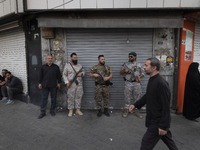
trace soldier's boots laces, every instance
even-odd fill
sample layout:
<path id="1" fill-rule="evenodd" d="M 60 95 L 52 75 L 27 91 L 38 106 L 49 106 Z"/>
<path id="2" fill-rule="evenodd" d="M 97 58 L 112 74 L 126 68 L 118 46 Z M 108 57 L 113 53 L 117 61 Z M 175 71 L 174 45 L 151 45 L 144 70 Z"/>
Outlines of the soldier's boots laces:
<path id="1" fill-rule="evenodd" d="M 82 116 L 84 114 L 79 110 L 81 109 L 76 109 L 76 114 Z"/>
<path id="2" fill-rule="evenodd" d="M 127 109 L 125 109 L 122 115 L 122 117 L 126 118 L 128 116 L 129 112 L 129 110 Z"/>
<path id="3" fill-rule="evenodd" d="M 73 113 L 73 109 L 70 109 L 68 115 L 68 117 L 72 117 Z"/>
<path id="4" fill-rule="evenodd" d="M 102 111 L 103 110 L 99 109 L 98 110 L 97 116 L 100 117 L 102 116 Z"/>
<path id="5" fill-rule="evenodd" d="M 140 114 L 138 109 L 135 109 L 135 116 L 141 119 L 144 117 Z"/>
<path id="6" fill-rule="evenodd" d="M 105 108 L 104 110 L 104 114 L 109 117 L 110 115 L 108 109 L 109 108 Z"/>

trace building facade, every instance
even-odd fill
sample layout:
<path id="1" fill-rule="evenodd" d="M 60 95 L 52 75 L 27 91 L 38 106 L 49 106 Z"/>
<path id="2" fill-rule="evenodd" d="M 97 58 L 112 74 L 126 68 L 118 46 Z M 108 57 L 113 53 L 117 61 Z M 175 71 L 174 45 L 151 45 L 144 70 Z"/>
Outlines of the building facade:
<path id="1" fill-rule="evenodd" d="M 45 61 L 46 55 L 51 54 L 54 56 L 55 62 L 60 68 L 61 72 L 63 70 L 65 63 L 69 62 L 71 53 L 76 51 L 80 63 L 82 64 L 86 71 L 86 75 L 84 78 L 84 96 L 82 102 L 82 107 L 86 109 L 95 109 L 94 92 L 94 81 L 89 76 L 90 68 L 97 63 L 97 57 L 102 53 L 105 57 L 107 65 L 111 66 L 113 74 L 111 92 L 111 108 L 121 108 L 124 104 L 124 83 L 123 78 L 119 74 L 122 64 L 128 60 L 128 53 L 134 51 L 138 54 L 137 61 L 143 64 L 147 58 L 154 56 L 158 58 L 161 62 L 161 69 L 160 74 L 169 82 L 172 95 L 172 105 L 175 110 L 177 107 L 177 102 L 179 58 L 180 47 L 181 31 L 184 25 L 184 14 L 196 12 L 200 6 L 200 0 L 193 0 L 189 2 L 186 0 L 121 0 L 53 0 L 27 0 L 15 2 L 16 10 L 12 0 L 4 0 L 0 2 L 0 7 L 6 7 L 10 4 L 10 10 L 14 10 L 7 14 L 6 10 L 0 13 L 0 22 L 5 29 L 4 31 L 0 32 L 0 38 L 8 39 L 8 42 L 17 46 L 20 42 L 15 40 L 16 44 L 10 40 L 9 36 L 12 37 L 20 32 L 22 37 L 18 38 L 25 45 L 22 45 L 24 54 L 21 59 L 24 62 L 17 62 L 13 59 L 9 61 L 26 67 L 21 77 L 28 92 L 32 103 L 36 104 L 40 103 L 39 89 L 37 87 L 38 73 L 41 66 Z M 66 94 L 67 90 L 63 82 L 62 88 L 58 92 L 58 106 L 62 106 L 66 107 Z M 6 48 L 0 50 L 2 54 L 0 57 L 4 58 L 5 52 L 11 54 L 8 49 L 14 53 L 18 53 L 17 48 L 10 49 L 9 43 Z M 13 22 L 17 20 L 18 26 L 10 29 L 6 29 L 6 24 Z M 148 80 L 147 75 L 142 80 L 142 85 L 143 93 L 145 92 Z M 0 69 L 9 66 L 6 60 L 1 59 L 3 66 L 1 65 Z M 17 74 L 18 70 L 7 68 Z M 0 45 L 6 45 L 3 41 Z M 5 33 L 9 37 L 5 38 Z M 198 55 L 194 58 L 198 60 Z"/>

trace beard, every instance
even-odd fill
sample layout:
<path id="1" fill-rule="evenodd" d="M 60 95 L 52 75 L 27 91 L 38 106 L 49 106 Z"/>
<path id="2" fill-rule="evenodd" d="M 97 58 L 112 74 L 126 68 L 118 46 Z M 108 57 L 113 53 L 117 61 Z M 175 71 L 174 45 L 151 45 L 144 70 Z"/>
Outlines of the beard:
<path id="1" fill-rule="evenodd" d="M 100 62 L 101 65 L 104 65 L 106 63 L 104 62 Z"/>
<path id="2" fill-rule="evenodd" d="M 76 65 L 77 65 L 78 61 L 79 60 L 72 60 L 73 64 Z"/>

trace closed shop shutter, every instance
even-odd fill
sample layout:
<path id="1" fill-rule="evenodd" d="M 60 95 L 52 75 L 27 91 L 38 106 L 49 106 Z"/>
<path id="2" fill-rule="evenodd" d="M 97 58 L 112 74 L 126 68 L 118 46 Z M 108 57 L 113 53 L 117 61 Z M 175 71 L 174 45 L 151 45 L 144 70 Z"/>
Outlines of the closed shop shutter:
<path id="1" fill-rule="evenodd" d="M 13 75 L 18 77 L 22 80 L 25 93 L 26 91 L 27 93 L 27 68 L 26 61 L 25 42 L 25 35 L 22 29 L 20 28 L 16 28 L 18 29 L 5 30 L 7 31 L 0 32 L 0 69 L 6 69 L 10 71 Z"/>
<path id="2" fill-rule="evenodd" d="M 90 68 L 98 63 L 98 55 L 104 54 L 105 58 L 106 64 L 110 66 L 112 70 L 113 74 L 113 78 L 110 80 L 113 82 L 113 86 L 111 88 L 110 107 L 117 109 L 122 108 L 124 104 L 124 82 L 122 77 L 119 72 L 123 63 L 128 61 L 128 55 L 131 51 L 135 51 L 138 55 L 136 60 L 143 65 L 146 59 L 152 56 L 152 35 L 153 29 L 75 29 L 68 29 L 66 32 L 68 60 L 70 60 L 70 55 L 73 51 L 77 53 L 79 63 L 82 64 L 86 71 L 86 75 L 84 78 L 84 96 L 82 100 L 82 108 L 89 109 L 95 108 L 94 91 L 94 79 L 89 77 Z M 145 76 L 142 80 L 142 84 L 143 94 L 146 90 L 146 87 L 149 76 Z"/>
<path id="3" fill-rule="evenodd" d="M 194 44 L 194 57 L 193 61 L 196 62 L 200 63 L 200 23 L 196 23 L 195 27 L 195 31 Z M 200 66 L 199 69 L 200 71 Z"/>

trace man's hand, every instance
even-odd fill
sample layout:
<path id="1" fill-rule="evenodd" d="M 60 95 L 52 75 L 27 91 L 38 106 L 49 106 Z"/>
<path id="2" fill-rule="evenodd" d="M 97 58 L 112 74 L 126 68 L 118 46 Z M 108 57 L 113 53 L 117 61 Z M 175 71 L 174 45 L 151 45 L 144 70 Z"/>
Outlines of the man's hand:
<path id="1" fill-rule="evenodd" d="M 140 79 L 141 81 L 140 77 L 136 77 L 136 82 L 139 83 L 140 83 Z"/>
<path id="2" fill-rule="evenodd" d="M 93 74 L 94 77 L 99 77 L 101 75 L 97 74 Z"/>
<path id="3" fill-rule="evenodd" d="M 103 77 L 104 81 L 108 81 L 109 79 L 109 77 L 104 77 L 104 79 Z"/>
<path id="4" fill-rule="evenodd" d="M 60 88 L 61 86 L 61 84 L 59 82 L 57 85 L 57 88 Z"/>
<path id="5" fill-rule="evenodd" d="M 40 89 L 42 89 L 42 84 L 39 84 L 38 87 Z"/>
<path id="6" fill-rule="evenodd" d="M 129 112 L 132 113 L 133 113 L 133 109 L 136 107 L 133 105 L 132 104 L 129 108 Z"/>
<path id="7" fill-rule="evenodd" d="M 77 77 L 82 77 L 83 75 L 82 71 L 81 73 L 78 74 Z"/>
<path id="8" fill-rule="evenodd" d="M 160 136 L 161 135 L 162 136 L 167 134 L 167 131 L 163 130 L 159 128 L 158 131 Z"/>

